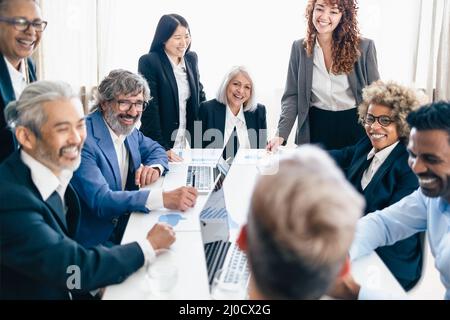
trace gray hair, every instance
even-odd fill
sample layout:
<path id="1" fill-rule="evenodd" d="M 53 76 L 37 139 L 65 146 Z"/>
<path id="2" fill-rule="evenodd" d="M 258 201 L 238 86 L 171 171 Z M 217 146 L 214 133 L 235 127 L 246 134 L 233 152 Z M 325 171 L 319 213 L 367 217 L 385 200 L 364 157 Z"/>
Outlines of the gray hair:
<path id="1" fill-rule="evenodd" d="M 0 0 L 0 14 L 6 12 L 10 4 L 13 3 L 13 0 L 4 0 Z M 27 0 L 33 2 L 38 6 L 39 6 L 39 0 Z M 17 0 L 14 0 L 15 1 Z"/>
<path id="2" fill-rule="evenodd" d="M 225 75 L 217 93 L 216 100 L 223 104 L 228 105 L 227 96 L 227 88 L 230 82 L 233 78 L 239 74 L 243 74 L 250 80 L 251 84 L 251 91 L 250 98 L 244 104 L 243 111 L 253 111 L 257 109 L 256 94 L 255 85 L 253 80 L 248 70 L 243 66 L 235 66 Z"/>
<path id="3" fill-rule="evenodd" d="M 121 94 L 126 95 L 135 95 L 142 93 L 145 101 L 150 101 L 150 91 L 149 86 L 146 80 L 142 75 L 121 69 L 117 69 L 111 71 L 103 80 L 100 84 L 95 95 L 95 99 L 94 106 L 91 111 L 95 111 L 100 108 L 100 105 L 105 102 L 111 101 Z"/>
<path id="4" fill-rule="evenodd" d="M 6 121 L 9 127 L 13 130 L 18 126 L 23 126 L 29 128 L 38 138 L 41 137 L 40 129 L 47 120 L 47 118 L 43 108 L 43 103 L 51 101 L 56 101 L 66 99 L 78 98 L 78 96 L 73 90 L 69 84 L 59 81 L 39 81 L 31 84 L 26 87 L 20 96 L 18 100 L 9 103 L 4 111 Z"/>
<path id="5" fill-rule="evenodd" d="M 364 209 L 364 200 L 351 185 L 337 166 L 327 153 L 315 146 L 305 145 L 298 148 L 294 154 L 280 160 L 278 172 L 272 175 L 262 175 L 257 182 L 253 193 L 248 221 L 248 255 L 256 286 L 262 295 L 270 299 L 319 299 L 334 281 L 343 265 L 353 238 L 357 221 Z"/>

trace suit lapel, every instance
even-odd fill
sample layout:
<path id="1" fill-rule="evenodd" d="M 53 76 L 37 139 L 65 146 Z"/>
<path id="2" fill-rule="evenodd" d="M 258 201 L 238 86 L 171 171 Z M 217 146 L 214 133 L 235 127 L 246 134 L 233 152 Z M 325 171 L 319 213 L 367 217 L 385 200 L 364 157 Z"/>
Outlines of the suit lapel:
<path id="1" fill-rule="evenodd" d="M 179 107 L 178 90 L 177 85 L 172 66 L 167 56 L 164 52 L 160 53 L 161 52 L 157 53 L 159 54 L 163 70 L 169 82 L 173 96 L 175 102 L 175 106 L 174 106 L 177 113 L 177 120 L 179 117 Z"/>
<path id="2" fill-rule="evenodd" d="M 348 180 L 353 182 L 355 178 L 355 176 L 359 175 L 362 167 L 365 166 L 366 160 L 367 160 L 367 156 L 372 147 L 370 140 L 368 138 L 363 141 L 365 142 L 360 145 L 358 143 L 358 146 L 355 151 L 355 155 L 354 158 L 357 159 L 353 162 L 352 162 L 349 168 L 347 176 L 348 176 Z M 364 170 L 366 169 L 365 167 Z"/>
<path id="3" fill-rule="evenodd" d="M 395 162 L 403 153 L 405 149 L 405 146 L 401 143 L 403 142 L 399 142 L 379 168 L 367 186 L 365 190 L 369 194 L 370 190 L 376 186 L 377 186 L 380 180 L 383 176 L 385 176 L 387 170 L 390 169 Z"/>
<path id="4" fill-rule="evenodd" d="M 5 106 L 10 102 L 16 100 L 16 99 L 10 75 L 9 74 L 6 63 L 2 54 L 0 54 L 0 92 L 2 98 Z"/>
<path id="5" fill-rule="evenodd" d="M 31 59 L 32 58 L 27 58 L 28 70 L 29 78 L 30 82 L 34 82 L 37 81 L 37 77 L 35 72 L 35 68 L 33 63 Z"/>
<path id="6" fill-rule="evenodd" d="M 247 129 L 247 134 L 249 131 L 248 129 L 252 129 L 257 133 L 255 134 L 259 134 L 259 131 L 257 127 L 257 110 L 253 111 L 255 112 L 244 112 L 244 115 L 246 123 Z M 252 149 L 258 149 L 258 142 L 253 139 L 249 136 L 249 138 L 250 144 Z M 257 140 L 260 138 L 258 137 L 257 136 Z"/>
<path id="7" fill-rule="evenodd" d="M 101 150 L 109 164 L 114 175 L 116 186 L 116 190 L 121 190 L 121 185 L 122 185 L 119 166 L 117 157 L 112 139 L 109 131 L 104 120 L 102 115 L 100 111 L 97 111 L 91 115 L 92 123 L 92 129 L 93 137 L 96 138 L 100 150 Z"/>
<path id="8" fill-rule="evenodd" d="M 217 101 L 217 103 L 215 106 L 216 112 L 214 112 L 214 118 L 215 126 L 211 128 L 217 128 L 222 134 L 222 139 L 224 139 L 225 131 L 226 111 L 227 106 L 226 106 L 222 104 Z M 226 143 L 224 140 L 222 145 Z"/>
<path id="9" fill-rule="evenodd" d="M 137 170 L 141 163 L 141 158 L 139 152 L 139 146 L 133 134 L 131 134 L 126 138 L 125 143 L 125 145 L 129 153 L 130 159 L 129 163 L 132 164 L 132 168 L 128 168 L 133 172 Z"/>
<path id="10" fill-rule="evenodd" d="M 45 202 L 47 206 L 51 209 L 57 218 L 58 222 L 62 225 L 64 230 L 67 231 L 66 215 L 65 212 L 63 205 L 62 200 L 59 195 L 55 191 Z"/>
<path id="11" fill-rule="evenodd" d="M 75 192 L 70 183 L 66 189 L 65 199 L 68 209 L 66 217 L 68 232 L 69 236 L 73 238 L 76 234 L 79 226 L 81 209 L 78 197 Z"/>
<path id="12" fill-rule="evenodd" d="M 310 102 L 311 98 L 312 83 L 313 75 L 313 56 L 314 55 L 310 56 L 305 55 L 305 76 L 306 82 L 305 80 L 306 90 L 306 101 Z"/>
<path id="13" fill-rule="evenodd" d="M 354 72 L 354 67 L 350 74 L 348 74 L 347 79 L 348 77 L 349 85 L 350 87 L 356 102 L 358 105 L 358 103 L 357 84 L 355 70 Z"/>
<path id="14" fill-rule="evenodd" d="M 193 70 L 193 66 L 191 64 L 191 60 L 186 57 L 184 58 L 185 62 L 188 80 L 191 92 L 191 99 L 193 99 L 197 100 L 196 98 L 196 94 L 194 93 L 198 92 L 197 88 L 196 87 L 196 82 L 195 75 Z M 196 101 L 192 101 L 194 102 L 193 105 L 197 105 L 199 103 Z"/>

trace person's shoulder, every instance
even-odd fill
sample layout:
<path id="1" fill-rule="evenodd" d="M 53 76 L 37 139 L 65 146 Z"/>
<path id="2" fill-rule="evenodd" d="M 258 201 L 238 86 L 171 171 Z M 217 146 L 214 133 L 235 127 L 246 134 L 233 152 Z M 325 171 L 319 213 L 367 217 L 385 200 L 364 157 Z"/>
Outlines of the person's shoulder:
<path id="1" fill-rule="evenodd" d="M 368 38 L 361 37 L 360 40 L 360 48 L 364 51 L 368 50 L 367 49 L 375 46 L 375 44 L 373 40 Z"/>
<path id="2" fill-rule="evenodd" d="M 159 63 L 161 60 L 159 53 L 155 52 L 149 52 L 149 53 L 142 55 L 139 60 L 139 64 L 143 63 L 145 63 L 143 62 L 152 64 Z"/>
<path id="3" fill-rule="evenodd" d="M 257 103 L 256 109 L 260 111 L 264 111 L 265 113 L 266 109 L 265 105 L 261 104 L 262 103 Z"/>
<path id="4" fill-rule="evenodd" d="M 198 63 L 198 57 L 197 53 L 193 51 L 190 51 L 185 54 L 185 59 L 190 62 L 195 64 Z"/>
<path id="5" fill-rule="evenodd" d="M 205 109 L 211 110 L 213 108 L 223 108 L 224 106 L 225 105 L 221 103 L 215 99 L 213 99 L 206 101 L 202 102 L 200 106 Z"/>

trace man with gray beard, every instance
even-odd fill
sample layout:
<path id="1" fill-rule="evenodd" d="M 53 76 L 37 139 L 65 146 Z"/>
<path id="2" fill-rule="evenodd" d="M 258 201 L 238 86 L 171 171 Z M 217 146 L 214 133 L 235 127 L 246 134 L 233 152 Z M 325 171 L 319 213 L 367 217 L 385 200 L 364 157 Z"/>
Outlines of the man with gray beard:
<path id="1" fill-rule="evenodd" d="M 82 151 L 81 165 L 74 175 L 73 184 L 81 200 L 82 212 L 82 221 L 76 239 L 85 246 L 119 244 L 131 212 L 140 212 L 147 214 L 152 210 L 164 207 L 170 209 L 184 211 L 195 205 L 197 190 L 191 187 L 183 187 L 164 193 L 162 189 L 146 190 L 139 190 L 140 186 L 148 185 L 154 182 L 168 170 L 168 160 L 164 148 L 156 142 L 142 134 L 136 127 L 150 98 L 150 91 L 146 81 L 142 76 L 121 69 L 112 71 L 99 85 L 94 110 L 86 119 L 87 139 Z"/>
<path id="2" fill-rule="evenodd" d="M 21 148 L 10 155 L 0 166 L 0 299 L 55 299 L 92 298 L 88 292 L 96 289 L 121 282 L 129 275 L 142 267 L 147 258 L 151 262 L 153 250 L 169 247 L 175 240 L 175 234 L 170 225 L 158 223 L 140 241 L 121 246 L 110 247 L 100 246 L 87 248 L 74 241 L 80 219 L 80 207 L 77 195 L 70 184 L 70 179 L 80 163 L 80 153 L 86 137 L 85 118 L 80 100 L 73 92 L 69 85 L 61 82 L 39 81 L 26 87 L 17 101 L 9 103 L 5 111 L 5 119 L 14 132 Z"/>

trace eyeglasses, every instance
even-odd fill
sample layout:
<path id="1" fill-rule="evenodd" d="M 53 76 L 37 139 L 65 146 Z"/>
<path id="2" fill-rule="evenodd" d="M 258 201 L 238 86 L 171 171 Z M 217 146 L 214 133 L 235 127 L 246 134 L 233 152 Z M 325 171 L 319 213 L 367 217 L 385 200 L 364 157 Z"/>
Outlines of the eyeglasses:
<path id="1" fill-rule="evenodd" d="M 38 32 L 43 32 L 45 29 L 47 25 L 47 21 L 37 20 L 30 21 L 22 17 L 6 18 L 8 17 L 0 17 L 0 21 L 6 22 L 7 23 L 13 25 L 16 30 L 19 31 L 27 31 L 31 25 Z"/>
<path id="2" fill-rule="evenodd" d="M 376 120 L 381 126 L 386 127 L 388 126 L 393 122 L 395 121 L 390 118 L 390 117 L 385 115 L 379 116 L 377 117 L 371 114 L 367 114 L 364 120 L 364 123 L 368 125 L 372 125 Z"/>
<path id="3" fill-rule="evenodd" d="M 132 107 L 133 106 L 135 106 L 136 110 L 136 111 L 141 112 L 145 110 L 149 102 L 143 101 L 131 102 L 133 101 L 127 100 L 118 100 L 114 99 L 117 103 L 120 111 L 125 112 L 129 111 Z"/>

